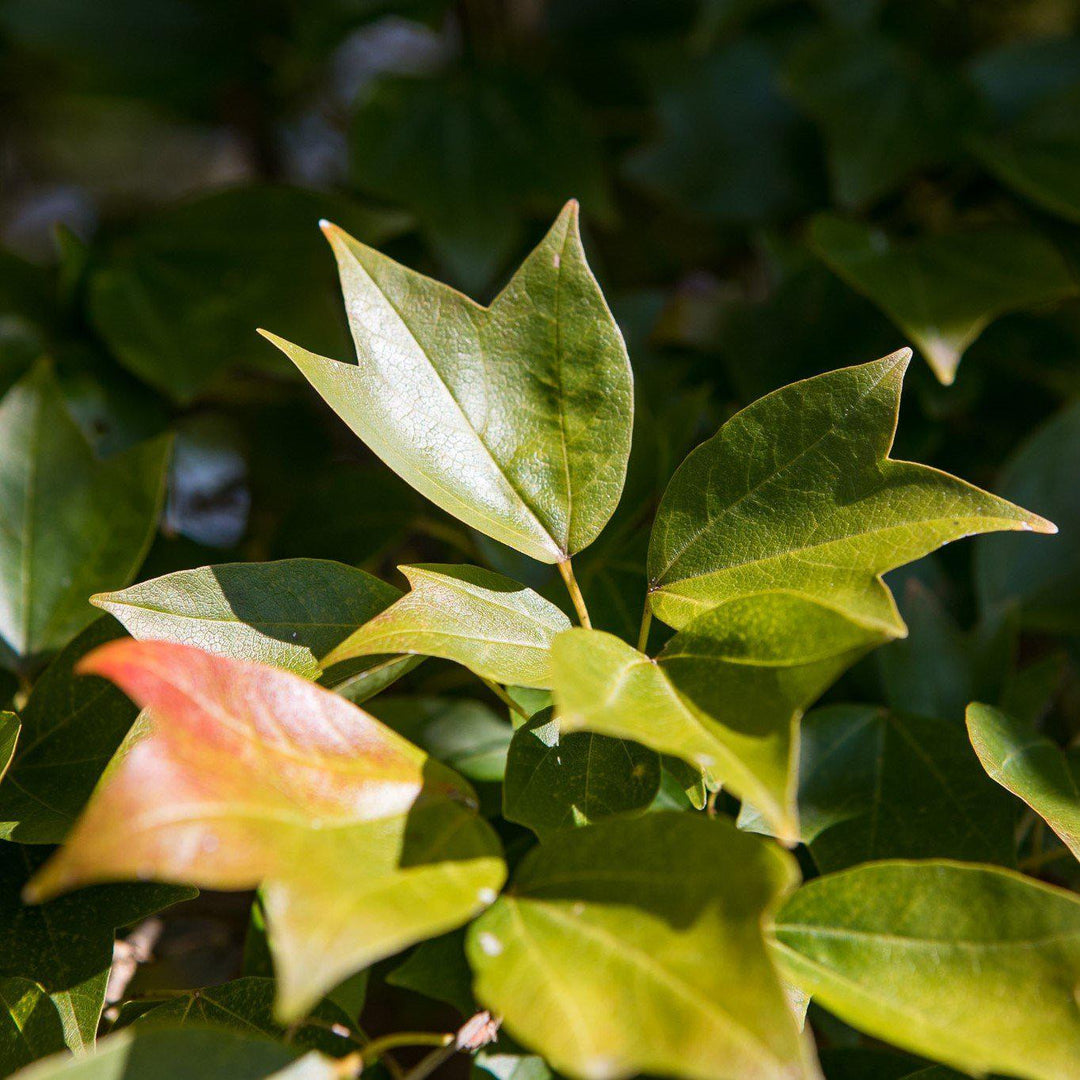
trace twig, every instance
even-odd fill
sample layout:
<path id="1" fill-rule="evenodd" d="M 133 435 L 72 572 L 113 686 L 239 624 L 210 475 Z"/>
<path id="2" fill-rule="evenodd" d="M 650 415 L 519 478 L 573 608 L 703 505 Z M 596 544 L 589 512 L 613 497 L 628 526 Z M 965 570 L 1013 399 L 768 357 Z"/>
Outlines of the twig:
<path id="1" fill-rule="evenodd" d="M 481 680 L 488 689 L 514 712 L 525 720 L 530 719 L 529 715 L 525 709 L 509 695 L 507 691 L 495 681 L 480 676 Z"/>
<path id="2" fill-rule="evenodd" d="M 638 652 L 647 653 L 648 640 L 652 619 L 652 613 L 649 605 L 648 598 L 646 598 L 641 621 L 637 646 Z"/>
<path id="3" fill-rule="evenodd" d="M 162 934 L 165 924 L 158 918 L 148 918 L 139 923 L 127 938 L 114 941 L 113 958 L 108 980 L 105 997 L 107 1007 L 104 1014 L 105 1018 L 111 1022 L 117 1018 L 119 1004 L 125 996 L 128 987 L 135 975 L 139 965 L 151 961 L 154 949 Z"/>
<path id="4" fill-rule="evenodd" d="M 456 1053 L 473 1053 L 492 1042 L 496 1039 L 501 1021 L 489 1012 L 483 1010 L 470 1018 L 458 1031 L 455 1036 L 446 1036 L 450 1041 L 427 1055 L 405 1075 L 404 1080 L 424 1080 Z"/>
<path id="5" fill-rule="evenodd" d="M 567 559 L 557 564 L 577 614 L 580 624 L 586 628 L 591 628 L 591 623 L 585 602 L 573 572 L 571 558 Z"/>

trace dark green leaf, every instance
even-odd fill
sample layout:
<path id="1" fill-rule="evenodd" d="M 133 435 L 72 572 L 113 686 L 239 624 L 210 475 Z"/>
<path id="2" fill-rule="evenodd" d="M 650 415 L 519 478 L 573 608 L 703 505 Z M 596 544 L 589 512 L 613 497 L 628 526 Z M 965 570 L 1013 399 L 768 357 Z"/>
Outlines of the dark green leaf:
<path id="1" fill-rule="evenodd" d="M 556 831 L 588 824 L 611 816 L 642 812 L 654 801 L 660 786 L 660 756 L 635 742 L 584 732 L 560 733 L 560 723 L 548 709 L 536 715 L 514 733 L 507 757 L 503 794 L 503 815 L 508 819 L 530 827 L 543 841 Z"/>
<path id="2" fill-rule="evenodd" d="M 5 711 L 0 711 L 0 781 L 5 775 L 15 752 L 21 728 L 19 719 L 16 714 Z"/>
<path id="3" fill-rule="evenodd" d="M 402 963 L 387 974 L 386 981 L 391 984 L 448 1004 L 466 1018 L 475 1012 L 475 1003 L 472 992 L 472 975 L 464 952 L 465 930 L 460 930 L 420 943 Z"/>
<path id="4" fill-rule="evenodd" d="M 63 1051 L 65 1047 L 64 1033 L 58 1008 L 36 982 L 16 977 L 0 977 L 0 1075 L 7 1076 L 21 1067 L 47 1055 Z"/>

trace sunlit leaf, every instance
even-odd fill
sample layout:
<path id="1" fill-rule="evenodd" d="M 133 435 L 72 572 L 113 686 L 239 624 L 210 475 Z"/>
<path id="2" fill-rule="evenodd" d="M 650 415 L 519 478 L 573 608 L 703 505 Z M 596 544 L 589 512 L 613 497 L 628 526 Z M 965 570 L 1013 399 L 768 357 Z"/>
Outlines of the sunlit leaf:
<path id="1" fill-rule="evenodd" d="M 971 1073 L 998 1072 L 1028 1080 L 1058 1080 L 1073 1073 L 1080 1058 L 1080 1021 L 1074 991 L 1080 976 L 1080 901 L 1073 895 L 1006 870 L 956 863 L 927 861 L 872 863 L 811 881 L 788 899 L 775 920 L 776 954 L 788 976 L 837 1016 L 868 1034 Z"/>
<path id="2" fill-rule="evenodd" d="M 503 814 L 507 819 L 528 826 L 543 840 L 557 831 L 591 823 L 612 816 L 644 811 L 655 799 L 660 785 L 660 757 L 653 751 L 629 741 L 583 731 L 564 733 L 550 710 L 544 710 L 515 731 L 508 753 L 503 789 Z"/>
<path id="3" fill-rule="evenodd" d="M 16 977 L 0 977 L 0 1074 L 6 1076 L 41 1057 L 63 1051 L 65 1047 L 63 1026 L 56 1005 L 36 982 Z"/>
<path id="4" fill-rule="evenodd" d="M 190 882 L 213 889 L 246 889 L 260 884 L 279 983 L 276 1016 L 294 1021 L 345 976 L 414 942 L 461 924 L 495 897 L 505 872 L 496 837 L 474 813 L 475 798 L 463 780 L 350 703 L 284 670 L 218 657 L 176 643 L 123 641 L 104 646 L 82 664 L 81 670 L 106 675 L 149 710 L 141 736 L 132 740 L 110 768 L 64 848 L 36 878 L 28 893 L 36 901 L 96 881 L 153 877 Z"/>
<path id="5" fill-rule="evenodd" d="M 0 842 L 0 975 L 32 980 L 44 989 L 60 1014 L 65 1045 L 76 1051 L 94 1044 L 112 961 L 115 930 L 196 894 L 194 890 L 172 886 L 140 884 L 99 886 L 74 896 L 62 897 L 38 906 L 27 906 L 21 897 L 29 877 L 46 861 L 52 849 L 30 847 Z"/>
<path id="6" fill-rule="evenodd" d="M 98 460 L 67 410 L 51 370 L 42 363 L 12 388 L 0 402 L 0 502 L 4 507 L 4 527 L 0 532 L 0 652 L 6 646 L 25 663 L 64 644 L 94 619 L 87 597 L 94 592 L 125 585 L 138 570 L 155 530 L 163 498 L 169 440 L 157 439 L 103 461 Z"/>
<path id="7" fill-rule="evenodd" d="M 905 629 L 880 574 L 920 557 L 950 541 L 973 533 L 1002 530 L 1056 531 L 1050 522 L 933 468 L 888 458 L 896 426 L 901 384 L 911 351 L 903 350 L 875 362 L 824 374 L 780 389 L 738 413 L 688 457 L 672 479 L 657 514 L 649 552 L 650 604 L 656 615 L 677 628 L 724 599 L 770 589 L 788 589 L 814 597 L 892 635 L 901 636 Z"/>
<path id="8" fill-rule="evenodd" d="M 1080 860 L 1080 754 L 1074 750 L 1065 753 L 1049 739 L 1000 710 L 988 705 L 972 703 L 967 710 L 968 730 L 975 752 L 990 777 L 1024 802 L 1046 821 L 1076 857 Z"/>
<path id="9" fill-rule="evenodd" d="M 793 593 L 770 593 L 727 601 L 689 623 L 653 660 L 610 634 L 577 628 L 558 637 L 552 652 L 556 713 L 565 731 L 587 730 L 631 740 L 696 764 L 738 796 L 758 805 L 779 836 L 790 842 L 798 837 L 796 797 L 799 721 L 803 712 L 847 667 L 882 638 L 830 608 Z"/>
<path id="10" fill-rule="evenodd" d="M 349 426 L 379 457 L 427 498 L 488 536 L 546 563 L 559 562 L 590 544 L 610 517 L 623 489 L 632 423 L 632 379 L 624 343 L 586 262 L 579 235 L 577 204 L 569 203 L 548 234 L 489 307 L 484 308 L 446 286 L 403 267 L 332 226 L 325 228 L 337 258 L 359 363 L 347 364 L 321 357 L 268 334 Z"/>
<path id="11" fill-rule="evenodd" d="M 809 1042 L 802 1038 L 765 950 L 761 921 L 798 879 L 794 862 L 776 847 L 734 829 L 728 821 L 668 812 L 576 830 L 531 852 L 520 865 L 512 889 L 469 928 L 468 949 L 478 1000 L 501 1015 L 510 1034 L 541 1054 L 558 1072 L 585 1079 L 627 1077 L 642 1072 L 705 1080 L 775 1080 L 818 1076 Z"/>
<path id="12" fill-rule="evenodd" d="M 951 385 L 964 352 L 991 321 L 1008 312 L 1034 307 L 1077 295 L 1077 282 L 1064 258 L 1051 243 L 1035 230 L 1016 225 L 995 225 L 895 241 L 879 229 L 831 215 L 820 215 L 811 223 L 811 244 L 824 261 L 848 284 L 877 304 L 917 346 L 941 382 Z"/>
<path id="13" fill-rule="evenodd" d="M 123 693 L 100 678 L 77 677 L 73 669 L 90 650 L 121 635 L 120 628 L 109 618 L 99 618 L 60 653 L 39 678 L 21 713 L 22 728 L 9 773 L 0 786 L 0 838 L 27 843 L 58 843 L 64 839 L 108 763 L 136 719 L 137 709 Z"/>
<path id="14" fill-rule="evenodd" d="M 364 571 L 338 563 L 312 559 L 292 559 L 275 562 L 223 564 L 176 572 L 115 592 L 96 595 L 91 601 L 117 618 L 136 640 L 163 640 L 191 645 L 221 656 L 258 661 L 314 678 L 322 672 L 327 655 L 353 632 L 401 596 L 399 590 Z"/>
<path id="15" fill-rule="evenodd" d="M 365 655 L 408 653 L 440 657 L 460 663 L 479 675 L 503 684 L 549 689 L 548 655 L 553 638 L 572 624 L 564 613 L 532 590 L 495 572 L 472 566 L 418 565 L 400 567 L 412 590 L 338 644 L 326 659 L 328 665 Z"/>

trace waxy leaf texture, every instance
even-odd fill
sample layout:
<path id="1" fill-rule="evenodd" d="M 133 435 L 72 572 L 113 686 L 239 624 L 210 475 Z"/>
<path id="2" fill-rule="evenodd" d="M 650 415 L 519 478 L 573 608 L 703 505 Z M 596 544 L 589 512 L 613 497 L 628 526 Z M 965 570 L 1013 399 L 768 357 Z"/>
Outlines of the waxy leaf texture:
<path id="1" fill-rule="evenodd" d="M 906 630 L 881 575 L 956 539 L 976 533 L 1004 530 L 1055 531 L 1053 523 L 934 468 L 888 458 L 897 422 L 902 380 L 911 355 L 907 348 L 872 363 L 828 373 L 777 390 L 737 414 L 687 458 L 672 478 L 657 513 L 649 548 L 649 601 L 654 614 L 677 629 L 724 599 L 780 588 L 799 592 L 845 611 L 852 617 L 896 637 Z"/>
<path id="2" fill-rule="evenodd" d="M 621 334 L 587 265 L 579 234 L 577 203 L 571 202 L 490 307 L 483 307 L 450 288 L 403 267 L 330 225 L 325 228 L 337 259 L 359 363 L 350 365 L 322 357 L 268 334 L 357 435 L 394 471 L 438 506 L 487 535 L 543 562 L 558 563 L 593 542 L 614 511 L 622 492 L 630 446 L 633 407 L 632 374 Z"/>
<path id="3" fill-rule="evenodd" d="M 82 670 L 110 678 L 147 710 L 145 730 L 116 758 L 62 851 L 33 880 L 27 895 L 36 901 L 98 881 L 153 878 L 186 882 L 213 889 L 248 889 L 260 884 L 278 977 L 277 1016 L 283 1021 L 295 1020 L 344 977 L 419 940 L 461 924 L 494 899 L 506 873 L 496 837 L 475 812 L 475 797 L 465 781 L 349 702 L 290 673 L 262 665 L 220 658 L 190 647 L 160 642 L 120 641 L 104 647 L 83 662 Z"/>

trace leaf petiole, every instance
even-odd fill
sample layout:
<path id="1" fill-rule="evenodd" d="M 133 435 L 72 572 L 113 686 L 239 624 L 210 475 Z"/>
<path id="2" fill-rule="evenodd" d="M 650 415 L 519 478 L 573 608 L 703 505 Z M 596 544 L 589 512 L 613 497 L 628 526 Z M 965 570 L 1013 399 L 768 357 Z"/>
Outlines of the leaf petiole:
<path id="1" fill-rule="evenodd" d="M 567 559 L 558 563 L 557 565 L 572 601 L 580 623 L 583 627 L 591 629 L 591 623 L 584 599 L 573 572 L 571 558 Z"/>
<path id="2" fill-rule="evenodd" d="M 482 677 L 480 677 L 485 686 L 514 713 L 526 720 L 531 719 L 526 710 L 516 701 L 510 696 L 503 686 L 492 680 Z"/>

